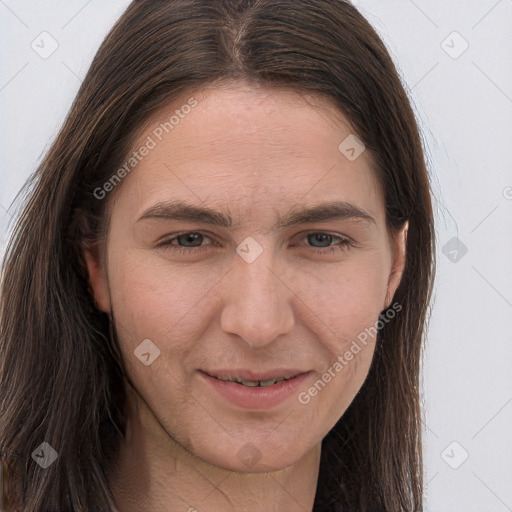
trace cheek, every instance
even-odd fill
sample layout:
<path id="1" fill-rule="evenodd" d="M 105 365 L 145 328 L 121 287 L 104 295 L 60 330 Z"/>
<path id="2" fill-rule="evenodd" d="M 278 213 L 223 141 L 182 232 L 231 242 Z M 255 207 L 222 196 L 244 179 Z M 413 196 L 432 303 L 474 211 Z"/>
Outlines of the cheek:
<path id="1" fill-rule="evenodd" d="M 166 346 L 166 351 L 171 348 L 175 351 L 186 349 L 191 339 L 197 339 L 196 335 L 203 328 L 200 319 L 206 303 L 210 305 L 215 298 L 214 285 L 218 280 L 217 274 L 210 279 L 204 273 L 191 268 L 177 270 L 164 260 L 150 259 L 144 254 L 133 251 L 116 260 L 112 259 L 110 285 L 117 327 L 123 330 L 122 337 L 124 345 L 130 344 L 128 348 L 132 350 L 143 340 L 147 338 Z"/>
<path id="2" fill-rule="evenodd" d="M 388 264 L 385 255 L 375 251 L 351 259 L 345 263 L 322 267 L 315 270 L 303 271 L 301 278 L 297 280 L 294 290 L 318 319 L 319 326 L 326 330 L 327 335 L 339 341 L 353 339 L 361 332 L 370 326 L 374 325 L 383 308 L 386 292 Z"/>
<path id="3" fill-rule="evenodd" d="M 357 336 L 360 331 L 375 323 L 382 308 L 386 289 L 380 273 L 375 267 L 371 267 L 362 269 L 358 272 L 346 276 L 339 285 L 340 292 L 338 298 L 338 313 L 334 320 L 334 324 L 339 330 L 346 326 L 350 328 L 348 334 L 350 338 Z"/>
<path id="4" fill-rule="evenodd" d="M 385 297 L 387 280 L 386 269 L 386 262 L 384 258 L 373 257 L 366 260 L 361 259 L 352 265 L 321 275 L 317 275 L 316 282 L 318 286 L 315 291 L 308 285 L 310 292 L 309 299 L 305 300 L 317 318 L 317 332 L 327 356 L 323 372 L 316 383 L 301 396 L 305 402 L 309 400 L 316 405 L 319 417 L 324 417 L 330 427 L 334 426 L 353 400 L 366 378 L 373 358 L 377 333 L 376 327 Z M 302 293 L 306 296 L 308 290 L 304 289 Z M 311 281 L 307 278 L 304 283 Z"/>
<path id="5" fill-rule="evenodd" d="M 190 349 L 190 340 L 199 339 L 211 320 L 221 306 L 218 286 L 227 270 L 195 263 L 178 267 L 162 258 L 150 258 L 144 251 L 124 250 L 113 256 L 110 271 L 110 285 L 116 321 L 124 332 L 118 332 L 131 351 L 143 340 L 148 338 L 166 346 L 166 351 L 183 352 Z M 294 293 L 294 307 L 301 322 L 321 339 L 333 339 L 330 352 L 343 352 L 348 340 L 352 340 L 367 328 L 374 325 L 383 306 L 386 291 L 387 275 L 386 255 L 377 250 L 360 251 L 344 261 L 334 263 L 308 262 L 289 262 L 285 267 L 281 267 L 280 277 Z"/>

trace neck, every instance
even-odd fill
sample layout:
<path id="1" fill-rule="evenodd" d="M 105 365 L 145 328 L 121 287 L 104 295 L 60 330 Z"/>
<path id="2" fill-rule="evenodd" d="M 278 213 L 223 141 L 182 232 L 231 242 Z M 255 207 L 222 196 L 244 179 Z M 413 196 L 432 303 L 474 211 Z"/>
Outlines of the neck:
<path id="1" fill-rule="evenodd" d="M 277 471 L 262 473 L 238 473 L 214 466 L 201 458 L 201 454 L 195 454 L 188 451 L 179 444 L 164 430 L 143 400 L 134 396 L 137 406 L 132 408 L 128 419 L 126 436 L 122 444 L 115 468 L 111 473 L 110 484 L 119 512 L 134 512 L 142 510 L 149 512 L 223 512 L 231 511 L 264 512 L 274 511 L 303 512 L 312 512 L 316 490 L 320 463 L 321 443 L 317 445 L 294 464 Z"/>

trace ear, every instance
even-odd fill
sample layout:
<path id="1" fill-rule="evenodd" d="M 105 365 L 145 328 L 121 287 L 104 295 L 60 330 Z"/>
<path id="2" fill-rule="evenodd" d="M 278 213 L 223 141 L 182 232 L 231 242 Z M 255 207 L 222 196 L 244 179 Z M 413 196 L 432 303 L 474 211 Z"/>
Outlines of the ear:
<path id="1" fill-rule="evenodd" d="M 388 308 L 390 305 L 395 292 L 399 285 L 402 277 L 405 266 L 408 227 L 409 225 L 407 220 L 396 235 L 392 235 L 391 239 L 392 241 L 393 259 L 392 266 L 388 280 L 386 296 L 384 309 Z"/>
<path id="2" fill-rule="evenodd" d="M 83 252 L 89 277 L 89 283 L 92 290 L 96 305 L 98 309 L 106 313 L 110 313 L 110 298 L 108 282 L 103 266 L 100 255 L 100 250 L 98 244 L 93 244 L 95 245 L 83 246 Z"/>

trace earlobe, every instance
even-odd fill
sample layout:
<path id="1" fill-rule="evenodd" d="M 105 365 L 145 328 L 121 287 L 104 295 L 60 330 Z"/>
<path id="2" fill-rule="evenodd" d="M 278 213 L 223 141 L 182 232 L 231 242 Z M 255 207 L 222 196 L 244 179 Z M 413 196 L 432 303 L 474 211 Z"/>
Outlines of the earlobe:
<path id="1" fill-rule="evenodd" d="M 391 304 L 392 299 L 401 281 L 405 266 L 406 258 L 407 237 L 409 224 L 407 220 L 393 239 L 394 243 L 393 246 L 393 261 L 391 270 L 388 281 L 385 303 L 385 308 L 388 308 Z"/>
<path id="2" fill-rule="evenodd" d="M 89 284 L 92 291 L 95 302 L 98 309 L 106 313 L 110 313 L 110 299 L 108 283 L 104 269 L 101 261 L 99 248 L 97 244 L 96 245 L 84 247 L 83 252 L 89 277 Z"/>

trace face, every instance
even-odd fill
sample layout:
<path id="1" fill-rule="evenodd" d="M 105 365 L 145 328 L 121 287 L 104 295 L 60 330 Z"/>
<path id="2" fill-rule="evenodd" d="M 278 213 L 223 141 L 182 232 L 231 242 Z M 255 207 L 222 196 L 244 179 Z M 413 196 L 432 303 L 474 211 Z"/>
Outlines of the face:
<path id="1" fill-rule="evenodd" d="M 222 88 L 204 89 L 158 112 L 143 129 L 132 150 L 138 151 L 137 164 L 116 188 L 104 261 L 88 250 L 86 258 L 95 299 L 104 312 L 112 311 L 129 378 L 165 433 L 191 453 L 216 466 L 240 472 L 271 471 L 290 466 L 316 447 L 342 415 L 366 379 L 375 347 L 374 329 L 380 313 L 390 302 L 401 276 L 405 254 L 405 231 L 392 237 L 386 228 L 383 192 L 374 176 L 368 151 L 342 152 L 338 146 L 353 132 L 348 122 L 330 104 L 289 91 L 262 89 L 233 83 Z M 268 386 L 250 385 L 275 377 L 294 377 Z M 221 381 L 228 377 L 245 379 L 245 383 Z"/>

